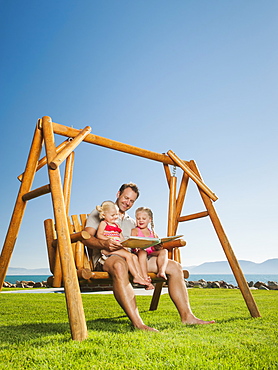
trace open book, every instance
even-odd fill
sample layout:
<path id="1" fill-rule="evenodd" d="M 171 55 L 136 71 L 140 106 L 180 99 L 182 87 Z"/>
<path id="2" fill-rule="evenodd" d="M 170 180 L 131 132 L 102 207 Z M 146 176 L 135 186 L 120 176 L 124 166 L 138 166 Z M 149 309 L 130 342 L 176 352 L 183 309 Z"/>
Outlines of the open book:
<path id="1" fill-rule="evenodd" d="M 184 235 L 175 235 L 177 236 L 172 236 L 161 238 L 140 237 L 134 236 L 130 236 L 124 239 L 121 243 L 123 247 L 128 248 L 138 248 L 145 249 L 147 248 L 158 244 L 167 242 L 181 238 Z"/>

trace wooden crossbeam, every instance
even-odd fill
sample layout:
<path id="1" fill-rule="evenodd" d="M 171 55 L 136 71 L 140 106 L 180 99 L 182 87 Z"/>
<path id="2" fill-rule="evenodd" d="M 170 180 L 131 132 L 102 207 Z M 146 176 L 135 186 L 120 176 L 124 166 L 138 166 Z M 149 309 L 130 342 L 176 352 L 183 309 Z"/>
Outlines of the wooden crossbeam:
<path id="1" fill-rule="evenodd" d="M 178 222 L 190 221 L 191 220 L 200 218 L 208 216 L 210 214 L 206 211 L 202 211 L 204 212 L 201 212 L 189 215 L 179 217 L 178 220 Z"/>
<path id="2" fill-rule="evenodd" d="M 186 172 L 189 177 L 203 190 L 213 201 L 216 201 L 218 199 L 216 195 L 211 191 L 201 179 L 197 176 L 196 175 L 185 162 L 180 159 L 173 151 L 169 150 L 167 153 L 172 160 L 182 169 Z"/>
<path id="3" fill-rule="evenodd" d="M 68 145 L 63 148 L 60 153 L 56 154 L 56 155 L 51 161 L 49 164 L 49 167 L 54 170 L 63 163 L 63 162 L 69 155 L 85 138 L 90 132 L 91 131 L 91 127 L 90 126 L 86 126 L 83 130 L 78 133 L 74 139 L 70 141 Z"/>
<path id="4" fill-rule="evenodd" d="M 50 185 L 50 183 L 39 188 L 33 190 L 29 192 L 22 195 L 22 200 L 26 202 L 27 201 L 38 197 L 42 195 L 44 195 L 51 192 Z"/>
<path id="5" fill-rule="evenodd" d="M 39 160 L 35 171 L 37 172 L 39 170 L 45 165 L 46 165 L 47 161 L 46 155 Z M 67 139 L 58 146 L 56 147 L 56 151 L 57 153 L 61 152 L 61 151 L 65 146 L 69 144 L 69 139 Z M 22 181 L 24 173 L 24 172 L 17 177 L 19 181 Z"/>

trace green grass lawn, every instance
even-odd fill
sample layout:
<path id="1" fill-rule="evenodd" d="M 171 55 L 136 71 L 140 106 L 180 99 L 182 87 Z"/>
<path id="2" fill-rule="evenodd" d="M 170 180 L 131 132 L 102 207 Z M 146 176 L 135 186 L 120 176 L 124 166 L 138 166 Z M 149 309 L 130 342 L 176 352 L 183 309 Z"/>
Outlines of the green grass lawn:
<path id="1" fill-rule="evenodd" d="M 82 295 L 89 335 L 88 339 L 82 342 L 72 341 L 69 327 L 64 294 L 23 294 L 0 294 L 1 309 L 0 320 L 0 369 L 155 369 L 248 369 L 253 370 L 278 369 L 278 324 L 278 291 L 254 291 L 253 294 L 262 316 L 255 319 L 251 317 L 239 290 L 201 289 L 190 289 L 189 292 L 192 308 L 195 315 L 203 319 L 216 319 L 216 324 L 211 325 L 189 326 L 181 324 L 176 309 L 167 294 L 162 296 L 157 311 L 148 311 L 150 296 L 138 296 L 137 300 L 140 312 L 145 323 L 158 329 L 159 333 L 138 331 L 133 329 L 112 295 Z"/>

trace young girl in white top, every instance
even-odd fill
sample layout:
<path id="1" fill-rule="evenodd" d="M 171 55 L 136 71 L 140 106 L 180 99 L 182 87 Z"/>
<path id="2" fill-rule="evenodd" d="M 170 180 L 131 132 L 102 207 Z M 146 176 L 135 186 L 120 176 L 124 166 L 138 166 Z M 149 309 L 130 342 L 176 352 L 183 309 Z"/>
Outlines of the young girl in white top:
<path id="1" fill-rule="evenodd" d="M 165 271 L 168 261 L 168 252 L 165 248 L 164 250 L 160 245 L 156 245 L 145 249 L 136 249 L 135 252 L 138 256 L 139 262 L 145 279 L 149 279 L 147 272 L 147 257 L 152 256 L 157 256 L 157 270 L 158 268 L 157 276 L 162 278 L 166 280 L 167 279 Z M 135 214 L 136 220 L 136 228 L 132 229 L 131 234 L 133 236 L 146 237 L 150 237 L 157 238 L 155 231 L 154 233 L 153 213 L 149 208 L 145 207 L 141 207 L 136 210 Z M 151 229 L 148 228 L 149 223 L 151 225 Z"/>
<path id="2" fill-rule="evenodd" d="M 97 211 L 99 212 L 99 216 L 101 220 L 97 232 L 97 237 L 100 239 L 106 240 L 110 238 L 119 241 L 123 240 L 122 231 L 119 227 L 116 222 L 118 218 L 118 206 L 114 202 L 110 201 L 104 201 L 101 205 L 96 207 Z M 142 272 L 137 256 L 133 254 L 126 249 L 123 248 L 118 250 L 110 252 L 111 251 L 101 250 L 102 256 L 102 260 L 106 259 L 112 255 L 118 255 L 122 257 L 126 260 L 130 272 L 133 277 L 133 282 L 142 285 L 146 286 L 146 289 L 154 289 L 153 285 L 150 283 L 149 279 L 143 279 Z"/>

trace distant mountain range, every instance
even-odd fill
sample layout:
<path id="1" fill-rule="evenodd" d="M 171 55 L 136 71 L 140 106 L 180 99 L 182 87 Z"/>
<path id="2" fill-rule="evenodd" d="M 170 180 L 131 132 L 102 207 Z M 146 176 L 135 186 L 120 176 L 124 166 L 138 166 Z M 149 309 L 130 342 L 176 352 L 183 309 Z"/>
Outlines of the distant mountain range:
<path id="1" fill-rule="evenodd" d="M 238 261 L 241 268 L 244 274 L 278 274 L 278 258 L 273 258 L 275 259 L 270 259 L 265 261 L 261 263 L 255 263 L 250 261 L 240 260 Z M 187 270 L 192 274 L 232 274 L 232 271 L 227 261 L 220 261 L 216 262 L 207 262 L 197 266 L 184 266 L 183 268 Z"/>

